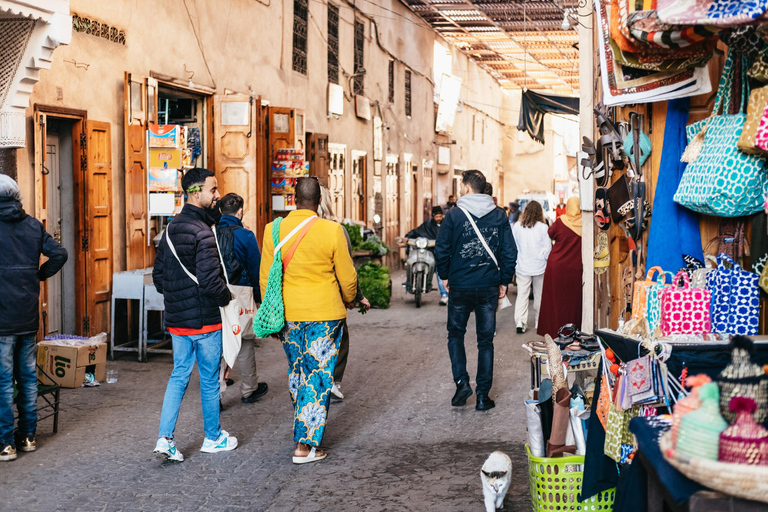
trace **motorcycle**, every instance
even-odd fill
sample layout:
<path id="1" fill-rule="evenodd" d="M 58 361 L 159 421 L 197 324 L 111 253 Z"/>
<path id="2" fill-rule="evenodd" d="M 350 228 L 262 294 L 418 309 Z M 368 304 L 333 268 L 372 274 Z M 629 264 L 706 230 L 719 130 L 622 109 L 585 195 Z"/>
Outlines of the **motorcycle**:
<path id="1" fill-rule="evenodd" d="M 405 240 L 405 244 L 408 249 L 408 253 L 405 262 L 407 276 L 404 285 L 407 292 L 414 295 L 416 307 L 420 308 L 423 294 L 428 293 L 433 290 L 432 277 L 434 273 L 435 265 L 434 253 L 427 249 L 435 247 L 435 240 L 429 240 L 423 237 L 413 239 L 409 239 Z M 398 239 L 398 242 L 402 243 L 404 239 Z"/>

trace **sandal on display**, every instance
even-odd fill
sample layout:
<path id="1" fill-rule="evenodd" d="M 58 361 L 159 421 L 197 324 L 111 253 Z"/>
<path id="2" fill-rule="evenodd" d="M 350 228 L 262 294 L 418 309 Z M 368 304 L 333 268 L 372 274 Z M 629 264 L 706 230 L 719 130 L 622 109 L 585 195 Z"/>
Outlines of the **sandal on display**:
<path id="1" fill-rule="evenodd" d="M 558 346 L 562 349 L 566 347 L 574 342 L 576 333 L 578 332 L 576 326 L 570 323 L 563 326 L 559 329 L 557 338 L 553 340 Z"/>
<path id="2" fill-rule="evenodd" d="M 599 275 L 605 273 L 608 269 L 610 261 L 609 255 L 608 238 L 607 233 L 602 231 L 597 234 L 597 246 L 594 252 L 594 273 Z"/>
<path id="3" fill-rule="evenodd" d="M 610 152 L 610 159 L 615 169 L 621 170 L 625 168 L 625 164 L 623 158 L 624 154 L 622 148 L 623 139 L 602 105 L 594 110 L 596 117 L 596 122 L 601 135 L 599 143 Z"/>
<path id="4" fill-rule="evenodd" d="M 607 230 L 610 226 L 611 221 L 610 212 L 610 207 L 608 199 L 608 189 L 600 187 L 596 189 L 595 196 L 594 218 L 597 225 L 601 230 Z"/>
<path id="5" fill-rule="evenodd" d="M 598 140 L 597 149 L 591 139 L 585 136 L 583 139 L 582 151 L 588 156 L 580 161 L 584 170 L 583 175 L 584 181 L 594 177 L 598 185 L 601 186 L 607 182 L 607 176 L 604 161 L 602 147 Z"/>

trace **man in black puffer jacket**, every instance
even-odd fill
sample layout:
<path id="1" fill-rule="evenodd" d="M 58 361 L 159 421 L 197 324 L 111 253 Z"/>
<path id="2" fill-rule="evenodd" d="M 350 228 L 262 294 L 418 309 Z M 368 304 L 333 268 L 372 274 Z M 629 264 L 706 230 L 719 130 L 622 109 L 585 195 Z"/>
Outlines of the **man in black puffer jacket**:
<path id="1" fill-rule="evenodd" d="M 219 307 L 229 305 L 232 295 L 227 286 L 220 261 L 216 240 L 211 228 L 215 221 L 212 214 L 220 197 L 213 172 L 198 167 L 186 172 L 182 180 L 182 187 L 188 199 L 180 214 L 169 223 L 159 244 L 153 271 L 153 281 L 158 292 L 163 294 L 165 305 L 165 322 L 173 339 L 174 368 L 169 380 L 162 408 L 158 440 L 154 452 L 169 461 L 182 462 L 183 457 L 176 447 L 173 436 L 179 411 L 195 362 L 198 366 L 205 437 L 201 451 L 208 453 L 231 450 L 237 446 L 237 439 L 221 429 L 219 421 L 220 404 L 219 367 L 222 354 L 222 321 Z"/>
<path id="2" fill-rule="evenodd" d="M 39 323 L 39 283 L 56 274 L 67 261 L 67 252 L 46 232 L 42 223 L 24 212 L 18 187 L 13 179 L 0 173 L 0 239 L 2 246 L 0 253 L 0 461 L 15 460 L 17 444 L 14 437 L 13 380 L 16 374 L 18 393 L 17 408 L 19 413 L 18 432 L 19 448 L 26 453 L 36 450 L 37 399 L 36 346 Z M 47 256 L 48 260 L 40 267 L 40 254 Z"/>

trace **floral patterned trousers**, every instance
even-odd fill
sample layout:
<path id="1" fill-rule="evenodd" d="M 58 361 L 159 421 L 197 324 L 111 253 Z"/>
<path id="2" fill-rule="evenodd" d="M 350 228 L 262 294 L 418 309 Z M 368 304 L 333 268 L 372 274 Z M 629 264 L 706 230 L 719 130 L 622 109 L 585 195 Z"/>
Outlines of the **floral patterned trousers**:
<path id="1" fill-rule="evenodd" d="M 294 441 L 319 447 L 324 433 L 330 401 L 330 393 L 333 383 L 333 376 L 343 329 L 343 321 L 286 322 L 286 327 L 279 336 L 287 356 L 289 365 L 289 388 L 294 410 Z"/>

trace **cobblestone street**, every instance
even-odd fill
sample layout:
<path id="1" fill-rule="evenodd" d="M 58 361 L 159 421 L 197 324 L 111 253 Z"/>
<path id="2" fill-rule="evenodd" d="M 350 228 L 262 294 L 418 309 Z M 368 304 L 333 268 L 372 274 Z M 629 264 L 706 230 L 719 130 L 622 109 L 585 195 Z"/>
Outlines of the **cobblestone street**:
<path id="1" fill-rule="evenodd" d="M 63 391 L 58 435 L 52 435 L 50 418 L 38 426 L 38 452 L 19 455 L 18 461 L 0 464 L 0 509 L 11 511 L 193 511 L 276 511 L 355 510 L 484 511 L 479 469 L 490 452 L 499 448 L 513 458 L 513 482 L 505 503 L 505 511 L 529 510 L 527 465 L 524 451 L 525 421 L 521 403 L 529 386 L 528 359 L 520 345 L 534 334 L 515 335 L 512 307 L 499 314 L 495 348 L 494 411 L 477 412 L 472 397 L 462 409 L 449 406 L 454 389 L 446 347 L 445 308 L 439 306 L 437 291 L 428 294 L 421 309 L 416 309 L 411 297 L 404 298 L 401 275 L 394 275 L 392 307 L 362 316 L 355 311 L 350 313 L 351 350 L 343 388 L 346 400 L 332 403 L 324 445 L 330 456 L 323 462 L 302 466 L 292 465 L 292 413 L 287 387 L 285 355 L 278 341 L 262 340 L 257 354 L 261 376 L 271 391 L 256 404 L 240 403 L 239 376 L 233 372 L 237 384 L 225 392 L 221 426 L 240 440 L 234 452 L 210 455 L 199 452 L 203 439 L 198 380 L 195 371 L 181 410 L 175 438 L 186 459 L 183 464 L 163 464 L 152 456 L 165 386 L 172 367 L 170 355 L 154 355 L 148 363 L 137 363 L 133 356 L 123 355 L 106 367 L 119 370 L 119 383 Z M 474 377 L 476 358 L 473 317 L 467 335 L 469 373 Z"/>

